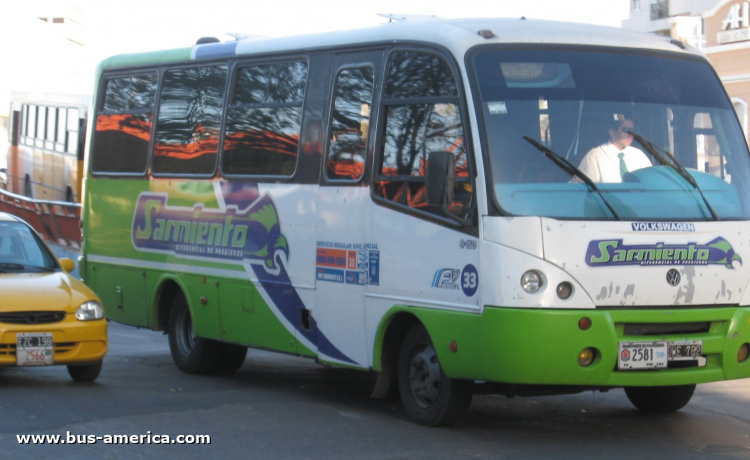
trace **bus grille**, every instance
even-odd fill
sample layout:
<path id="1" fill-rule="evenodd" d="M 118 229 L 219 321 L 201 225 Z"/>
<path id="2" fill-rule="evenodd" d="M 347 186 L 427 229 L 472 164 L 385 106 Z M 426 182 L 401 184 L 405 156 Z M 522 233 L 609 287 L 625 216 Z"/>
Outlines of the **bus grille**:
<path id="1" fill-rule="evenodd" d="M 690 334 L 707 333 L 710 328 L 710 322 L 693 322 L 689 323 L 628 323 L 624 324 L 624 336 L 646 336 L 659 335 Z"/>

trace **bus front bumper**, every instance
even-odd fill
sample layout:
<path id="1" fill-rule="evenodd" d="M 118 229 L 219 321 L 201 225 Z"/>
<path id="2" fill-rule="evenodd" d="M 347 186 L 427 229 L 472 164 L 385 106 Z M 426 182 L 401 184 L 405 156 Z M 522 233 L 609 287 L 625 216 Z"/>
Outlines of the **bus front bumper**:
<path id="1" fill-rule="evenodd" d="M 750 377 L 750 358 L 739 363 L 738 354 L 742 345 L 750 343 L 750 307 L 738 308 L 722 308 L 573 310 L 523 309 L 487 307 L 478 322 L 477 345 L 481 362 L 479 375 L 462 377 L 495 382 L 521 384 L 597 386 L 606 387 L 686 385 Z M 668 369 L 638 370 L 618 370 L 619 342 L 684 341 L 701 341 L 703 360 L 690 362 L 680 361 L 681 367 L 670 360 Z M 588 347 L 595 351 L 595 360 L 588 366 L 579 365 L 579 354 Z M 590 327 L 584 331 L 578 323 L 584 318 L 590 320 Z M 463 374 L 465 370 L 457 366 L 457 374 Z"/>

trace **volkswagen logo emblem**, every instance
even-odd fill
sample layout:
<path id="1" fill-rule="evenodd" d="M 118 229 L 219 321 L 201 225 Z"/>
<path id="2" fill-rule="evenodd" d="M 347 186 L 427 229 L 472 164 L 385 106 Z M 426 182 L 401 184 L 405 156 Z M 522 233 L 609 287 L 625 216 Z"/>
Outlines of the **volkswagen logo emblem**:
<path id="1" fill-rule="evenodd" d="M 678 270 L 674 269 L 670 269 L 667 273 L 666 275 L 666 279 L 669 284 L 673 286 L 677 286 L 680 282 L 681 280 L 681 276 Z"/>

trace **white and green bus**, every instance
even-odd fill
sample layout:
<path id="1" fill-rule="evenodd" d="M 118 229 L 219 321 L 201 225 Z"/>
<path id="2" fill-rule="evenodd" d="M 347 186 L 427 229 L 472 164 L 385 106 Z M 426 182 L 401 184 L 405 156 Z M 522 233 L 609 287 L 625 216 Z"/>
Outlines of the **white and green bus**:
<path id="1" fill-rule="evenodd" d="M 750 154 L 732 105 L 713 69 L 699 52 L 676 40 L 603 27 L 520 19 L 431 19 L 398 21 L 369 29 L 296 37 L 210 42 L 180 49 L 111 57 L 100 64 L 87 145 L 81 274 L 101 297 L 111 321 L 167 332 L 175 364 L 186 373 L 232 372 L 242 366 L 248 346 L 312 358 L 322 364 L 377 372 L 373 397 L 399 391 L 407 415 L 423 425 L 451 424 L 468 409 L 474 392 L 532 395 L 622 388 L 640 411 L 672 412 L 688 403 L 698 383 L 750 377 Z M 583 170 L 583 157 L 613 140 L 618 131 L 649 166 L 622 170 L 616 181 L 599 182 Z"/>

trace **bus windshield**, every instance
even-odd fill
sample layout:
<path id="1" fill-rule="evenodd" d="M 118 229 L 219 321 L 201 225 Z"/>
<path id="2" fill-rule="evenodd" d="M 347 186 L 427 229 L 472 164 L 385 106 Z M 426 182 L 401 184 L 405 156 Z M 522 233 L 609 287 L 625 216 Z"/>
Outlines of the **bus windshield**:
<path id="1" fill-rule="evenodd" d="M 610 220 L 734 220 L 750 218 L 750 159 L 743 134 L 728 98 L 710 66 L 702 59 L 655 52 L 616 52 L 598 49 L 541 47 L 537 49 L 480 48 L 471 57 L 476 74 L 481 106 L 483 141 L 491 166 L 489 180 L 501 211 L 511 215 L 542 216 L 558 218 Z"/>

